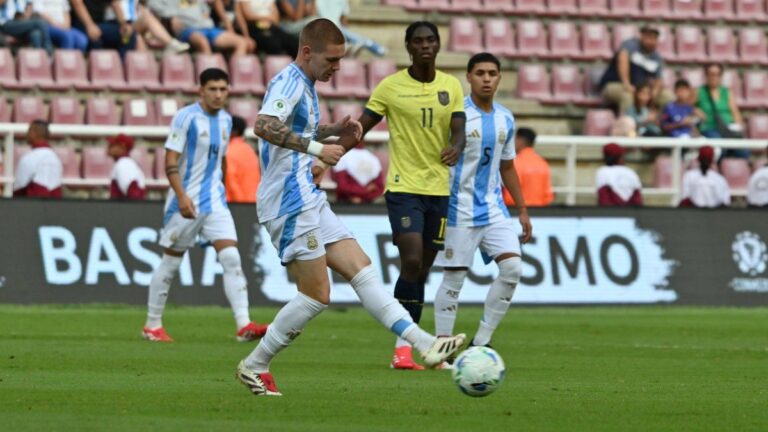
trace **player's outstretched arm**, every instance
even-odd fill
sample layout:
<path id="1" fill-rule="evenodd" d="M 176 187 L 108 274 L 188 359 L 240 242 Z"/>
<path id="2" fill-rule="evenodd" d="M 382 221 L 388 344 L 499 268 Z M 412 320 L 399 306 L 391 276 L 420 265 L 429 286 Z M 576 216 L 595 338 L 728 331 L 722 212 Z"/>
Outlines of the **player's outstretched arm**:
<path id="1" fill-rule="evenodd" d="M 337 143 L 338 144 L 345 148 L 345 152 L 357 146 L 358 144 L 372 128 L 381 121 L 383 117 L 374 113 L 366 109 L 359 119 L 358 122 L 361 128 L 361 134 L 357 137 L 352 134 L 341 135 Z"/>
<path id="2" fill-rule="evenodd" d="M 344 149 L 338 145 L 324 145 L 320 143 L 301 136 L 291 131 L 292 130 L 277 118 L 272 116 L 260 114 L 257 117 L 254 129 L 254 133 L 259 137 L 272 144 L 281 147 L 292 150 L 310 154 L 319 157 L 321 161 L 329 165 L 335 165 L 344 153 Z"/>
<path id="3" fill-rule="evenodd" d="M 319 142 L 320 141 L 332 136 L 342 137 L 347 135 L 355 137 L 358 141 L 362 136 L 362 127 L 359 121 L 351 119 L 351 116 L 347 115 L 342 119 L 332 124 L 327 124 L 319 125 L 316 138 Z"/>
<path id="4" fill-rule="evenodd" d="M 466 118 L 463 112 L 459 113 L 453 113 L 452 116 L 450 125 L 451 129 L 451 146 L 444 149 L 441 153 L 441 162 L 446 165 L 451 166 L 455 165 L 463 151 L 466 143 L 465 128 Z"/>
<path id="5" fill-rule="evenodd" d="M 522 243 L 526 243 L 532 238 L 532 227 L 525 202 L 522 194 L 519 179 L 514 164 L 513 160 L 501 160 L 500 173 L 504 184 L 510 192 L 514 200 L 519 213 L 519 219 L 523 230 Z"/>

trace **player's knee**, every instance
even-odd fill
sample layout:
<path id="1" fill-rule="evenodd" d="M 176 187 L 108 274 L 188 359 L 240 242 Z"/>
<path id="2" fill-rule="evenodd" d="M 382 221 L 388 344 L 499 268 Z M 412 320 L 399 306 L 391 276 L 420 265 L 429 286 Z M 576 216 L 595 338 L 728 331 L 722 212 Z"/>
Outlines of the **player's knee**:
<path id="1" fill-rule="evenodd" d="M 502 260 L 498 263 L 499 269 L 499 279 L 507 283 L 516 284 L 520 281 L 522 269 L 522 260 L 520 256 L 516 256 Z"/>
<path id="2" fill-rule="evenodd" d="M 218 255 L 219 261 L 224 269 L 225 271 L 232 270 L 239 270 L 241 266 L 241 261 L 239 253 L 236 247 L 228 247 L 221 250 Z"/>
<path id="3" fill-rule="evenodd" d="M 401 256 L 401 272 L 410 274 L 414 276 L 419 275 L 421 271 L 422 259 L 421 254 L 411 254 L 407 255 Z"/>

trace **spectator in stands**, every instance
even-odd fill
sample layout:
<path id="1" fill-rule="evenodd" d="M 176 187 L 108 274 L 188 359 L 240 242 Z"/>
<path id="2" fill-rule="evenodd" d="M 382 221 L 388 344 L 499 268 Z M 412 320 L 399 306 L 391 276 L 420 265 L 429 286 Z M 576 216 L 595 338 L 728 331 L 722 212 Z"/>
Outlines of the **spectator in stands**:
<path id="1" fill-rule="evenodd" d="M 277 4 L 280 12 L 281 21 L 280 25 L 283 30 L 293 35 L 298 36 L 306 24 L 316 18 L 317 18 L 315 4 L 313 0 L 278 0 Z"/>
<path id="2" fill-rule="evenodd" d="M 725 178 L 715 171 L 711 169 L 714 158 L 714 149 L 710 146 L 704 146 L 699 149 L 698 160 L 699 166 L 686 171 L 682 180 L 682 199 L 679 205 L 681 207 L 692 207 L 711 208 L 726 207 L 730 206 L 731 200 L 729 187 Z"/>
<path id="3" fill-rule="evenodd" d="M 289 55 L 295 59 L 298 48 L 298 37 L 285 31 L 279 26 L 280 16 L 275 0 L 236 0 L 235 12 L 238 25 L 243 34 L 248 35 L 254 40 L 258 51 L 271 55 Z"/>
<path id="4" fill-rule="evenodd" d="M 643 204 L 641 192 L 642 186 L 638 175 L 631 169 L 625 166 L 623 158 L 624 150 L 620 145 L 613 143 L 603 146 L 603 155 L 605 166 L 599 168 L 596 174 L 596 184 L 599 206 L 640 206 Z"/>
<path id="5" fill-rule="evenodd" d="M 47 22 L 48 26 L 48 30 L 52 43 L 57 47 L 65 49 L 76 49 L 85 52 L 88 46 L 88 38 L 82 31 L 71 27 L 70 5 L 69 0 L 31 0 L 31 5 L 33 13 Z"/>
<path id="6" fill-rule="evenodd" d="M 19 159 L 13 186 L 13 197 L 61 198 L 61 190 L 63 166 L 59 158 L 51 148 L 48 141 L 50 137 L 47 121 L 41 120 L 34 120 L 30 125 L 25 139 L 33 149 Z"/>
<path id="7" fill-rule="evenodd" d="M 519 177 L 521 188 L 525 202 L 529 207 L 536 206 L 547 206 L 553 201 L 554 197 L 551 184 L 551 175 L 550 168 L 546 160 L 536 153 L 533 148 L 535 144 L 536 134 L 532 129 L 522 127 L 518 129 L 515 138 L 515 144 L 517 156 L 514 161 L 515 167 Z M 510 196 L 508 203 L 513 203 Z"/>
<path id="8" fill-rule="evenodd" d="M 696 131 L 695 126 L 701 122 L 704 118 L 704 113 L 692 105 L 692 90 L 688 81 L 684 79 L 678 79 L 675 84 L 675 88 L 676 100 L 667 104 L 663 109 L 660 121 L 662 131 L 668 136 L 676 138 L 689 138 L 695 135 Z"/>
<path id="9" fill-rule="evenodd" d="M 603 98 L 610 104 L 619 107 L 617 112 L 624 113 L 632 105 L 636 88 L 647 83 L 651 86 L 651 97 L 655 106 L 660 107 L 664 106 L 674 98 L 671 93 L 663 88 L 662 75 L 664 64 L 662 59 L 656 48 L 658 42 L 659 30 L 649 24 L 641 28 L 639 38 L 633 38 L 623 42 L 618 51 L 614 56 L 600 81 Z"/>
<path id="10" fill-rule="evenodd" d="M 17 0 L 0 0 L 0 33 L 28 42 L 35 48 L 44 48 L 51 57 L 53 53 L 53 46 L 49 32 L 48 25 L 43 19 L 32 17 L 32 11 L 31 6 L 24 3 L 17 3 Z"/>
<path id="11" fill-rule="evenodd" d="M 635 91 L 633 104 L 624 111 L 624 115 L 634 120 L 636 129 L 635 136 L 652 137 L 657 137 L 662 135 L 661 131 L 657 123 L 657 119 L 656 110 L 648 108 L 651 101 L 652 89 L 650 84 L 646 83 L 639 86 Z"/>
<path id="12" fill-rule="evenodd" d="M 151 10 L 138 2 L 133 0 L 117 0 L 119 4 L 126 22 L 131 24 L 137 33 L 137 49 L 143 51 L 149 48 L 145 39 L 147 33 L 156 40 L 168 51 L 179 53 L 190 50 L 190 45 L 172 37 L 158 18 L 153 14 Z M 109 21 L 117 21 L 117 17 L 112 8 L 108 8 L 105 18 Z M 39 1 L 50 1 L 48 0 L 36 0 Z"/>
<path id="13" fill-rule="evenodd" d="M 227 202 L 255 203 L 260 179 L 260 170 L 259 159 L 252 147 L 247 142 L 244 136 L 246 128 L 246 121 L 241 117 L 233 115 L 231 135 L 227 150 L 225 162 L 225 182 Z"/>
<path id="14" fill-rule="evenodd" d="M 384 174 L 381 163 L 377 157 L 369 150 L 365 148 L 363 144 L 359 144 L 356 148 L 350 149 L 332 170 L 332 178 L 337 184 L 337 201 L 355 203 L 370 203 L 383 194 L 384 190 Z"/>
<path id="15" fill-rule="evenodd" d="M 130 153 L 134 145 L 134 138 L 123 134 L 107 138 L 108 143 L 107 154 L 115 160 L 115 163 L 111 175 L 110 198 L 114 200 L 143 200 L 145 196 L 145 180 L 143 172 L 137 163 L 130 157 Z"/>
<path id="16" fill-rule="evenodd" d="M 232 24 L 226 15 L 222 0 L 213 0 L 212 4 L 221 21 L 224 25 L 224 29 L 215 27 L 210 15 L 211 8 L 206 0 L 183 0 L 178 2 L 176 18 L 177 16 L 182 26 L 177 31 L 180 40 L 189 43 L 198 53 L 207 54 L 212 53 L 212 47 L 222 50 L 232 51 L 232 56 L 246 55 L 250 46 L 247 38 L 236 33 Z"/>
<path id="17" fill-rule="evenodd" d="M 316 9 L 318 17 L 329 19 L 340 28 L 349 46 L 349 52 L 353 55 L 357 55 L 362 49 L 366 49 L 374 55 L 381 57 L 387 55 L 387 49 L 371 39 L 351 31 L 348 27 L 348 18 L 350 9 L 348 0 L 316 0 Z"/>
<path id="18" fill-rule="evenodd" d="M 118 2 L 106 0 L 70 0 L 75 20 L 74 27 L 88 35 L 91 49 L 116 49 L 123 58 L 127 52 L 136 48 L 136 34 L 132 25 L 126 21 Z M 106 12 L 108 8 L 112 8 L 118 20 L 110 22 L 106 21 Z"/>
<path id="19" fill-rule="evenodd" d="M 699 87 L 697 94 L 697 107 L 704 113 L 705 117 L 699 128 L 703 136 L 710 138 L 743 138 L 744 125 L 743 118 L 730 89 L 722 84 L 722 79 L 724 68 L 721 64 L 713 63 L 705 65 L 706 83 Z M 723 157 L 736 157 L 749 158 L 750 150 L 728 149 L 723 152 Z"/>
<path id="20" fill-rule="evenodd" d="M 768 165 L 765 165 L 754 172 L 750 178 L 747 189 L 747 201 L 750 207 L 768 207 Z"/>

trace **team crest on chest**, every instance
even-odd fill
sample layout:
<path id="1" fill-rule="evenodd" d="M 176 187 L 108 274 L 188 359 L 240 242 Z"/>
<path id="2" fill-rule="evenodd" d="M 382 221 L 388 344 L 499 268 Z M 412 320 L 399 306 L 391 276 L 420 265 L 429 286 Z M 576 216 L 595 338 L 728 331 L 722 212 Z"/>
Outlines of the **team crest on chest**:
<path id="1" fill-rule="evenodd" d="M 310 250 L 315 250 L 319 247 L 318 242 L 314 231 L 312 231 L 307 234 L 307 248 Z"/>
<path id="2" fill-rule="evenodd" d="M 446 91 L 440 91 L 436 94 L 438 95 L 438 100 L 441 105 L 446 106 L 450 103 L 450 96 L 448 92 Z"/>

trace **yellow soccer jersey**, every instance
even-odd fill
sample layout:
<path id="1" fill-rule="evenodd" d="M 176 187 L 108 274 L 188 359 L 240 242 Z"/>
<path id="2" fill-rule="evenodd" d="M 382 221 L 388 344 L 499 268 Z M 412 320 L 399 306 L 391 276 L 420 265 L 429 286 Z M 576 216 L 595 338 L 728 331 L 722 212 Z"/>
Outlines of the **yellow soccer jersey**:
<path id="1" fill-rule="evenodd" d="M 450 124 L 453 113 L 464 113 L 463 91 L 460 82 L 453 76 L 437 71 L 434 81 L 426 84 L 413 79 L 406 69 L 389 76 L 378 84 L 365 107 L 374 113 L 386 117 L 390 135 L 389 146 L 390 162 L 386 185 L 388 191 L 438 196 L 449 196 L 449 167 L 441 163 L 440 151 L 450 146 Z"/>

